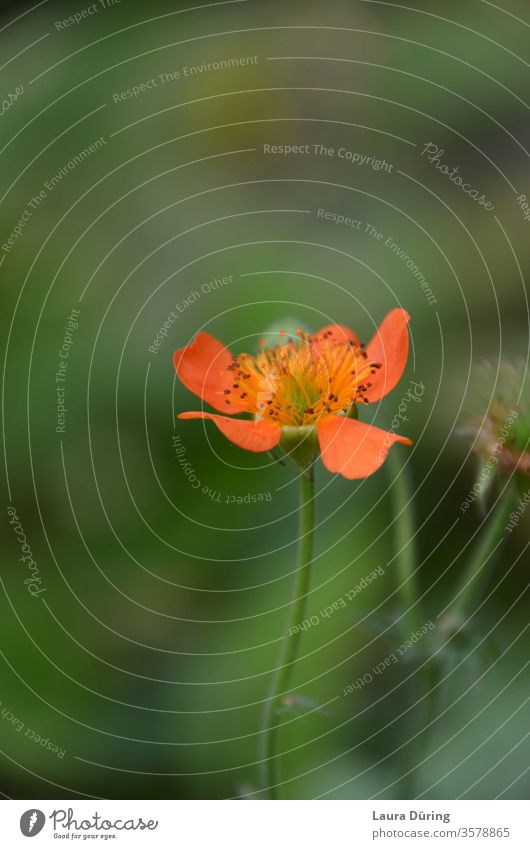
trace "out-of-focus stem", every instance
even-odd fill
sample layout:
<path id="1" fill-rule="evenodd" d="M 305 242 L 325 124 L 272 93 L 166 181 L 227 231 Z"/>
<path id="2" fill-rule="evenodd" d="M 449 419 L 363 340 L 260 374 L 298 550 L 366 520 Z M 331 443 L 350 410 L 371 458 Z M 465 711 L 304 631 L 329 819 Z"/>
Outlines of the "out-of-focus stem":
<path id="1" fill-rule="evenodd" d="M 494 559 L 492 556 L 506 534 L 506 527 L 515 502 L 516 488 L 513 481 L 508 483 L 499 498 L 499 502 L 493 512 L 485 520 L 485 525 L 476 547 L 471 556 L 467 566 L 462 575 L 458 591 L 446 618 L 457 625 L 465 619 L 473 600 L 479 600 L 481 590 Z"/>
<path id="2" fill-rule="evenodd" d="M 416 567 L 416 547 L 414 539 L 415 527 L 412 506 L 412 490 L 409 471 L 403 466 L 397 452 L 391 451 L 386 462 L 392 479 L 391 494 L 395 545 L 396 549 L 395 565 L 402 607 L 405 613 L 403 620 L 403 632 L 406 639 L 421 626 L 418 604 L 419 593 L 417 584 Z"/>
<path id="3" fill-rule="evenodd" d="M 506 533 L 506 526 L 514 504 L 516 489 L 514 482 L 509 482 L 500 496 L 499 502 L 490 516 L 485 519 L 485 527 L 464 571 L 453 603 L 444 616 L 440 619 L 438 629 L 440 636 L 444 639 L 460 628 L 465 621 L 473 600 L 478 602 L 491 564 L 494 559 L 493 554 L 499 547 Z M 415 762 L 404 784 L 404 798 L 415 798 L 418 773 L 418 765 L 428 752 L 430 745 L 439 702 L 442 657 L 431 657 L 425 667 L 426 711 L 425 725 L 417 746 L 413 746 L 412 751 Z"/>

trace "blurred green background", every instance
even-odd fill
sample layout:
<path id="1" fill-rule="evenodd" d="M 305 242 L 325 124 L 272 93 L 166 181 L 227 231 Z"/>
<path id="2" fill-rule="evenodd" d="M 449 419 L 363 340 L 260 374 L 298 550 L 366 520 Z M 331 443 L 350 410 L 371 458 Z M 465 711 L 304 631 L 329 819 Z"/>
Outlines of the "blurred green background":
<path id="1" fill-rule="evenodd" d="M 404 773 L 418 760 L 414 735 L 425 727 L 425 681 L 408 658 L 349 696 L 342 691 L 396 649 L 408 621 L 398 591 L 392 498 L 396 475 L 407 475 L 412 494 L 422 624 L 437 617 L 450 602 L 480 515 L 459 510 L 475 479 L 467 443 L 456 434 L 467 408 L 471 365 L 483 357 L 528 356 L 528 311 L 524 278 L 530 243 L 518 196 L 528 190 L 528 5 L 514 0 L 502 10 L 479 0 L 447 3 L 249 2 L 207 4 L 122 2 L 96 5 L 45 3 L 35 9 L 13 3 L 0 23 L 2 98 L 24 89 L 0 117 L 2 245 L 28 209 L 22 232 L 0 256 L 4 369 L 5 504 L 15 506 L 46 590 L 31 598 L 8 514 L 2 526 L 0 790 L 7 797 L 222 798 L 253 793 L 256 786 L 257 726 L 288 612 L 296 556 L 297 494 L 295 469 L 239 450 L 208 424 L 175 421 L 176 412 L 201 406 L 175 379 L 172 354 L 203 328 L 237 351 L 254 350 L 260 337 L 296 323 L 315 330 L 331 321 L 345 322 L 367 342 L 386 313 L 399 304 L 411 313 L 411 360 L 402 383 L 378 409 L 362 410 L 363 418 L 388 429 L 411 380 L 425 384 L 421 404 L 410 404 L 401 431 L 416 442 L 368 480 L 349 482 L 318 469 L 318 532 L 308 616 L 315 615 L 380 566 L 385 574 L 303 637 L 294 683 L 306 702 L 325 709 L 289 716 L 281 735 L 283 794 L 286 798 L 400 798 Z M 470 623 L 489 650 L 453 657 L 414 791 L 428 798 L 525 798 L 528 793 L 526 604 L 528 524 L 520 524 L 489 577 L 487 600 Z M 428 142 L 495 206 L 488 213 L 420 154 Z M 57 432 L 57 376 L 67 320 L 73 308 L 81 310 L 66 363 L 64 433 Z M 430 302 L 405 260 L 384 243 L 390 237 L 423 274 L 436 300 Z M 252 63 L 186 74 L 185 67 L 258 56 Z M 340 148 L 389 163 L 380 170 L 339 157 Z M 264 152 L 264 145 L 309 145 L 309 153 L 285 155 Z M 358 220 L 359 228 L 321 219 L 319 208 Z M 174 449 L 178 433 L 195 478 L 188 477 Z M 150 348 L 173 310 L 179 314 L 154 352 Z M 39 744 L 28 730 L 64 750 L 62 758 Z M 314 154 L 313 144 L 334 149 L 334 154 Z M 210 281 L 231 276 L 230 283 L 211 288 Z M 97 150 L 73 159 L 102 137 Z"/>

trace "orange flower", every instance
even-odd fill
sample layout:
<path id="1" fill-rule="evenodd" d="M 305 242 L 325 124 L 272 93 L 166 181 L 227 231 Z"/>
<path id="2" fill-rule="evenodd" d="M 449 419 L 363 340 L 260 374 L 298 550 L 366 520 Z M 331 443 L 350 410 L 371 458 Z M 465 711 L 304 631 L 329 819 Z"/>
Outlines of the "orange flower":
<path id="1" fill-rule="evenodd" d="M 411 446 L 411 439 L 357 421 L 357 405 L 377 402 L 396 386 L 405 368 L 408 351 L 408 313 L 402 309 L 394 309 L 386 317 L 366 349 L 353 331 L 342 325 L 329 325 L 313 335 L 297 331 L 298 339 L 267 350 L 262 342 L 256 357 L 245 353 L 235 357 L 215 338 L 201 331 L 191 344 L 175 352 L 174 362 L 178 377 L 187 388 L 224 415 L 201 412 L 183 412 L 179 419 L 211 419 L 226 437 L 241 448 L 255 452 L 268 451 L 280 444 L 294 448 L 304 442 L 317 447 L 317 437 L 323 462 L 328 470 L 350 479 L 366 477 L 378 469 L 395 441 Z M 250 413 L 254 418 L 240 419 L 229 417 L 239 413 Z"/>

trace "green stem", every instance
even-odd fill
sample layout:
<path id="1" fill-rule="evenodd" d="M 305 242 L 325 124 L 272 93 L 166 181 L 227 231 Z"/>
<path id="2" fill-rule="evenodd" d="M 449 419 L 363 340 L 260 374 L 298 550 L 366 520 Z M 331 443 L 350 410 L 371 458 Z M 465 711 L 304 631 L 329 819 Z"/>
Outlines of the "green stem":
<path id="1" fill-rule="evenodd" d="M 500 496 L 500 500 L 490 519 L 486 521 L 486 526 L 475 550 L 472 554 L 462 577 L 459 591 L 456 596 L 447 618 L 457 626 L 464 620 L 471 602 L 479 597 L 479 586 L 483 581 L 494 559 L 491 556 L 501 540 L 505 536 L 507 523 L 514 504 L 516 489 L 514 483 L 509 482 Z"/>
<path id="2" fill-rule="evenodd" d="M 473 599 L 479 599 L 481 586 L 494 559 L 492 555 L 505 535 L 507 522 L 513 506 L 516 489 L 513 483 L 509 483 L 501 494 L 498 505 L 486 522 L 484 530 L 463 574 L 454 602 L 439 624 L 439 630 L 446 635 L 458 630 L 465 620 Z M 430 748 L 440 694 L 440 682 L 442 677 L 441 656 L 430 658 L 424 669 L 426 700 L 426 713 L 424 729 L 416 746 L 412 745 L 409 757 L 410 770 L 403 783 L 403 798 L 415 798 L 420 764 Z"/>
<path id="3" fill-rule="evenodd" d="M 315 521 L 315 490 L 312 469 L 300 475 L 300 517 L 299 562 L 296 574 L 294 597 L 290 612 L 288 626 L 284 636 L 267 700 L 264 706 L 264 712 L 260 738 L 260 756 L 262 775 L 262 787 L 270 799 L 278 798 L 279 770 L 278 742 L 280 726 L 280 716 L 278 711 L 289 688 L 298 650 L 301 630 L 296 628 L 304 619 L 309 586 Z"/>
<path id="4" fill-rule="evenodd" d="M 437 717 L 442 671 L 438 657 L 429 661 L 424 668 L 422 677 L 425 682 L 425 713 L 423 729 L 418 737 L 411 742 L 406 763 L 409 768 L 403 780 L 402 789 L 402 799 L 415 799 L 418 791 L 417 783 L 421 764 L 429 750 Z"/>
<path id="5" fill-rule="evenodd" d="M 463 574 L 460 584 L 460 590 L 456 593 L 455 600 L 447 613 L 440 622 L 440 630 L 446 634 L 459 629 L 466 618 L 472 601 L 480 597 L 480 585 L 484 583 L 485 577 L 494 559 L 492 555 L 505 534 L 508 520 L 513 507 L 516 489 L 513 483 L 509 483 L 501 494 L 499 502 L 491 517 L 486 521 L 484 530 Z M 441 657 L 434 657 L 429 660 L 424 669 L 426 700 L 426 714 L 424 728 L 416 746 L 412 744 L 409 759 L 410 772 L 403 780 L 403 798 L 415 798 L 417 793 L 417 781 L 421 762 L 428 752 L 431 743 L 440 693 L 440 683 L 442 676 Z"/>
<path id="6" fill-rule="evenodd" d="M 414 540 L 415 532 L 415 526 L 412 508 L 412 490 L 409 471 L 403 466 L 398 453 L 391 451 L 386 461 L 392 480 L 391 495 L 394 519 L 394 537 L 396 550 L 395 565 L 402 607 L 405 612 L 403 630 L 406 639 L 421 626 L 418 604 L 419 594 L 416 576 L 416 548 Z"/>

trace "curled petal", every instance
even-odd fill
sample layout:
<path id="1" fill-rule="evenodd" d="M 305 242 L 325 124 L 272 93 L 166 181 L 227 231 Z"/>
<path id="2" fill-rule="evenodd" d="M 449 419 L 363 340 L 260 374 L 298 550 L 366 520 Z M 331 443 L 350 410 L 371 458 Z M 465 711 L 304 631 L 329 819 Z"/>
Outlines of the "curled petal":
<path id="1" fill-rule="evenodd" d="M 411 445 L 410 439 L 343 416 L 334 416 L 324 420 L 317 425 L 317 429 L 323 464 L 330 472 L 342 474 L 345 478 L 352 479 L 364 478 L 372 474 L 382 465 L 392 445 L 396 442 Z"/>
<path id="2" fill-rule="evenodd" d="M 322 347 L 330 343 L 340 343 L 347 344 L 351 342 L 359 345 L 359 338 L 351 329 L 344 325 L 340 324 L 330 324 L 318 331 L 312 338 L 312 343 L 317 350 L 321 350 Z"/>
<path id="3" fill-rule="evenodd" d="M 233 358 L 230 352 L 223 344 L 206 332 L 200 332 L 191 344 L 181 349 L 175 351 L 173 360 L 177 375 L 185 387 L 216 409 L 224 413 L 233 414 L 247 409 L 245 402 L 239 399 L 231 399 L 229 406 L 226 402 L 225 391 L 233 384 L 233 374 L 227 369 L 233 363 Z"/>
<path id="4" fill-rule="evenodd" d="M 178 415 L 178 419 L 209 419 L 213 421 L 224 436 L 239 447 L 254 452 L 262 452 L 270 450 L 280 442 L 281 429 L 278 424 L 252 420 L 234 419 L 224 416 L 201 412 L 184 412 Z"/>
<path id="5" fill-rule="evenodd" d="M 401 378 L 407 361 L 409 340 L 408 339 L 408 324 L 410 317 L 406 310 L 399 308 L 391 311 L 385 318 L 366 349 L 368 361 L 378 363 L 381 367 L 370 378 L 371 385 L 364 394 L 371 403 L 378 401 L 392 390 Z"/>

